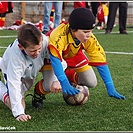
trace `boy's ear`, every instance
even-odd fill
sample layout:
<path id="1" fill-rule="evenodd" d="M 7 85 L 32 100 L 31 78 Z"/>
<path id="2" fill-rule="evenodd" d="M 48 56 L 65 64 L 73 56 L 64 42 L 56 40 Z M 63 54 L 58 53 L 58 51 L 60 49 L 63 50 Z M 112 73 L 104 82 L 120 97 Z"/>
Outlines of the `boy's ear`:
<path id="1" fill-rule="evenodd" d="M 18 46 L 20 50 L 24 50 L 24 47 L 20 44 L 18 44 Z"/>

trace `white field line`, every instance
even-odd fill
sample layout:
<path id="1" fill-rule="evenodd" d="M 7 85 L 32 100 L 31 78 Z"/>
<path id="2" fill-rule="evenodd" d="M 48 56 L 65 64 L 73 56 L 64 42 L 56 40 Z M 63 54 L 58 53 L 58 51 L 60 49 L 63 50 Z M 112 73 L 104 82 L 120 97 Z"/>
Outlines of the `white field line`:
<path id="1" fill-rule="evenodd" d="M 13 38 L 18 36 L 0 36 L 0 38 Z"/>
<path id="2" fill-rule="evenodd" d="M 0 38 L 13 38 L 18 36 L 0 36 Z M 92 32 L 95 34 L 105 34 L 105 31 L 100 31 L 102 32 Z M 126 31 L 129 33 L 133 33 L 133 31 Z M 110 32 L 113 33 L 120 33 L 118 32 Z"/>
<path id="3" fill-rule="evenodd" d="M 13 38 L 18 36 L 0 36 L 0 38 Z M 105 34 L 105 31 L 100 31 L 102 32 L 92 32 L 95 34 Z M 133 33 L 133 31 L 126 31 L 129 33 Z M 120 33 L 118 32 L 110 32 L 113 33 Z"/>
<path id="4" fill-rule="evenodd" d="M 105 51 L 105 53 L 109 54 L 113 54 L 126 55 L 133 55 L 133 53 L 129 52 L 113 52 Z M 0 46 L 0 49 L 6 49 L 8 47 Z"/>
<path id="5" fill-rule="evenodd" d="M 95 34 L 105 34 L 105 31 L 100 31 L 102 32 L 92 32 Z M 109 34 L 118 33 L 120 32 L 113 32 L 113 31 Z M 133 31 L 126 31 L 129 33 L 133 33 Z"/>
<path id="6" fill-rule="evenodd" d="M 0 49 L 6 49 L 8 47 L 0 46 Z"/>
<path id="7" fill-rule="evenodd" d="M 113 52 L 105 51 L 105 53 L 109 54 L 113 54 L 126 55 L 133 55 L 133 52 Z"/>

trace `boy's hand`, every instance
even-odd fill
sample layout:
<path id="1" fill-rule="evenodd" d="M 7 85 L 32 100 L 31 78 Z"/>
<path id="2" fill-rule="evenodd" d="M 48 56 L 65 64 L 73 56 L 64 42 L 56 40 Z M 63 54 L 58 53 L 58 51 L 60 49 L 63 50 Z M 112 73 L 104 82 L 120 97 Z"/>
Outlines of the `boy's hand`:
<path id="1" fill-rule="evenodd" d="M 65 81 L 61 82 L 62 88 L 62 90 L 64 94 L 75 95 L 79 93 L 80 91 L 75 88 L 71 85 L 70 84 L 67 80 L 63 80 Z"/>
<path id="2" fill-rule="evenodd" d="M 50 91 L 54 93 L 62 92 L 62 88 L 59 81 L 54 81 L 50 88 Z"/>
<path id="3" fill-rule="evenodd" d="M 125 98 L 126 97 L 118 93 L 115 89 L 110 89 L 112 90 L 108 89 L 108 95 L 111 97 L 113 97 L 117 99 L 123 99 L 124 101 Z"/>
<path id="4" fill-rule="evenodd" d="M 29 120 L 30 118 L 31 120 L 31 116 L 30 115 L 23 114 L 19 115 L 16 119 L 17 121 L 21 121 L 25 122 Z"/>
<path id="5" fill-rule="evenodd" d="M 67 89 L 67 86 L 64 86 L 63 91 L 63 93 L 71 95 L 75 95 L 79 93 L 80 91 L 73 87 L 74 86 L 69 86 Z"/>

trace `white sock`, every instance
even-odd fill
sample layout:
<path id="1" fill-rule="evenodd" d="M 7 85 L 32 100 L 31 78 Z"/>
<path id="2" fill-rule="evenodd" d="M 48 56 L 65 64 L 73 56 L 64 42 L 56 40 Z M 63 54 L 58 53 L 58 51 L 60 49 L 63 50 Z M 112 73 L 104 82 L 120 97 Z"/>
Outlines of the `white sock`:
<path id="1" fill-rule="evenodd" d="M 6 100 L 9 96 L 7 93 L 7 89 L 5 85 L 4 86 L 4 82 L 3 84 L 1 80 L 0 83 L 0 101 L 1 99 L 4 104 Z"/>

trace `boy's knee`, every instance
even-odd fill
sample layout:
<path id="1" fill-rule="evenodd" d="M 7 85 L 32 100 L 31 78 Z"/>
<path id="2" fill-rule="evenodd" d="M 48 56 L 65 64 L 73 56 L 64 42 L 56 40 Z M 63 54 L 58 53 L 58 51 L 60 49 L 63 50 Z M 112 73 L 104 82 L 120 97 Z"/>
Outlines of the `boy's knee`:
<path id="1" fill-rule="evenodd" d="M 95 88 L 97 85 L 97 80 L 95 79 L 85 79 L 87 80 L 83 79 L 81 80 L 80 78 L 79 83 L 80 84 L 87 86 L 89 88 Z"/>
<path id="2" fill-rule="evenodd" d="M 95 88 L 97 85 L 97 80 L 90 82 L 88 85 L 89 88 Z"/>

